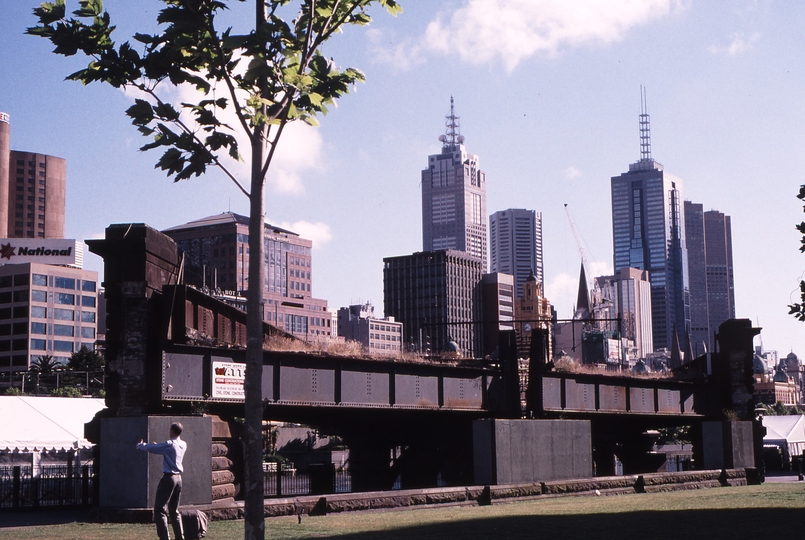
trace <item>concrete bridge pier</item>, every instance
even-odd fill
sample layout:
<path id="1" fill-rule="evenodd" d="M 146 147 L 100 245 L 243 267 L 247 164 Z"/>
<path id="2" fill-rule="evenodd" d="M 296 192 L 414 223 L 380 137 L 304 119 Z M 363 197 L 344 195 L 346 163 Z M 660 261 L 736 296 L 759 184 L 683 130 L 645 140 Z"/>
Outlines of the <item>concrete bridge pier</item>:
<path id="1" fill-rule="evenodd" d="M 392 489 L 396 476 L 393 472 L 391 464 L 392 448 L 384 442 L 375 440 L 367 436 L 346 436 L 344 441 L 350 450 L 349 465 L 353 491 L 379 491 Z"/>

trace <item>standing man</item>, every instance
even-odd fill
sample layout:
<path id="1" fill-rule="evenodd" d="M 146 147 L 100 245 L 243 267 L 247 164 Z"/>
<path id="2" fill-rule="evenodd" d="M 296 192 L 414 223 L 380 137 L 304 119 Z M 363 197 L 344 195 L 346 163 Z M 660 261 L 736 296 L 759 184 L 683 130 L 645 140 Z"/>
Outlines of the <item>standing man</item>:
<path id="1" fill-rule="evenodd" d="M 188 444 L 180 439 L 183 428 L 182 424 L 177 422 L 170 425 L 170 438 L 167 442 L 146 444 L 142 439 L 137 445 L 137 449 L 164 456 L 162 468 L 163 474 L 156 490 L 154 508 L 154 519 L 156 524 L 159 540 L 169 540 L 168 526 L 169 516 L 174 532 L 175 540 L 180 540 L 184 538 L 181 519 L 178 510 L 182 487 L 182 460 Z"/>

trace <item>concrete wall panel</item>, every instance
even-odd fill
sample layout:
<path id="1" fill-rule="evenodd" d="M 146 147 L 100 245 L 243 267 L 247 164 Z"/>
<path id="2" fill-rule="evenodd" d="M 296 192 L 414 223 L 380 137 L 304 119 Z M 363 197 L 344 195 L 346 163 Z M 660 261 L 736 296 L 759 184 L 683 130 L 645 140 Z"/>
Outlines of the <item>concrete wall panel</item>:
<path id="1" fill-rule="evenodd" d="M 563 479 L 592 477 L 592 454 L 590 422 L 585 420 L 480 420 L 473 423 L 473 443 L 475 480 L 479 485 L 493 482 L 498 485 L 515 483 L 536 482 Z"/>

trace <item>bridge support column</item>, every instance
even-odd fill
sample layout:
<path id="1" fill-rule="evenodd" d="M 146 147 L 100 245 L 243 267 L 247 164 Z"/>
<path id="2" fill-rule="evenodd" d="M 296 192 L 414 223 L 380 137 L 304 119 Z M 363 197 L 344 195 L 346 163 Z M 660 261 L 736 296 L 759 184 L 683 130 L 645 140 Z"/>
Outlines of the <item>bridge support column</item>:
<path id="1" fill-rule="evenodd" d="M 392 474 L 391 461 L 391 448 L 385 444 L 362 437 L 360 438 L 344 438 L 350 450 L 349 465 L 352 481 L 352 491 L 376 491 L 392 489 L 396 476 Z"/>
<path id="2" fill-rule="evenodd" d="M 184 429 L 181 438 L 187 442 L 187 451 L 184 458 L 182 505 L 211 503 L 212 483 L 212 422 L 210 417 L 194 416 L 138 416 L 126 417 L 102 418 L 100 424 L 100 440 L 99 503 L 102 508 L 149 508 L 153 506 L 156 487 L 162 475 L 162 456 L 137 450 L 136 445 L 141 439 L 150 442 L 168 440 L 171 422 L 182 422 Z"/>
<path id="3" fill-rule="evenodd" d="M 738 468 L 755 467 L 754 436 L 754 429 L 752 421 L 728 421 L 722 422 L 712 421 L 702 423 L 702 443 L 703 465 L 704 469 Z"/>

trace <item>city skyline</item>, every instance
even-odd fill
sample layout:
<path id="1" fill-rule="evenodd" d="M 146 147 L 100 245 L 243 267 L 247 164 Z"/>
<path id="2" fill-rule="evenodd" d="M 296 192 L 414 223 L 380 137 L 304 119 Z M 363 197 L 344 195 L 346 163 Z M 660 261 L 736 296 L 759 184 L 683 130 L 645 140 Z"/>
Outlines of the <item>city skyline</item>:
<path id="1" fill-rule="evenodd" d="M 543 213 L 545 293 L 562 317 L 570 316 L 575 297 L 579 257 L 562 205 L 568 202 L 586 243 L 591 275 L 612 275 L 609 179 L 639 155 L 638 86 L 646 85 L 651 110 L 653 154 L 686 183 L 684 197 L 732 216 L 736 314 L 762 327 L 765 348 L 804 355 L 805 329 L 787 313 L 787 304 L 796 301 L 805 262 L 794 225 L 802 220 L 802 206 L 796 195 L 803 181 L 788 172 L 803 164 L 805 43 L 798 30 L 805 21 L 805 5 L 750 1 L 716 5 L 695 1 L 610 2 L 606 10 L 591 2 L 576 9 L 536 1 L 492 0 L 441 3 L 403 2 L 404 14 L 394 19 L 376 9 L 369 29 L 349 29 L 324 51 L 339 65 L 360 67 L 368 80 L 342 99 L 317 130 L 299 125 L 291 128 L 270 180 L 266 220 L 313 240 L 317 267 L 316 296 L 337 307 L 369 301 L 382 307 L 382 258 L 414 252 L 422 248 L 420 171 L 423 157 L 439 152 L 446 100 L 453 94 L 462 117 L 462 133 L 482 160 L 488 178 L 487 213 L 506 208 L 533 208 Z M 146 143 L 122 114 L 134 98 L 113 89 L 62 80 L 82 65 L 78 58 L 57 58 L 45 41 L 22 34 L 33 23 L 36 0 L 6 5 L 7 27 L 0 50 L 0 66 L 7 75 L 0 83 L 0 110 L 11 115 L 11 147 L 67 159 L 66 237 L 99 238 L 110 223 L 145 222 L 159 230 L 227 210 L 247 214 L 247 201 L 218 173 L 175 184 L 153 167 L 159 155 L 135 150 Z M 151 32 L 160 2 L 145 2 L 135 7 L 118 0 L 106 0 L 121 42 L 136 31 Z M 245 7 L 234 3 L 227 19 L 237 27 Z M 85 267 L 102 270 L 100 259 L 90 256 Z"/>

